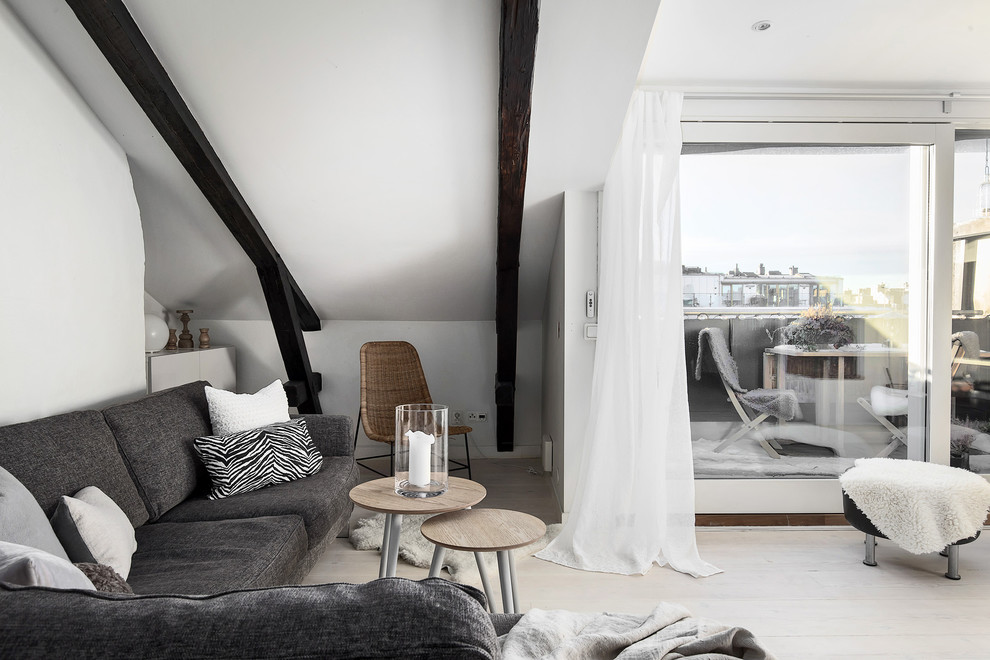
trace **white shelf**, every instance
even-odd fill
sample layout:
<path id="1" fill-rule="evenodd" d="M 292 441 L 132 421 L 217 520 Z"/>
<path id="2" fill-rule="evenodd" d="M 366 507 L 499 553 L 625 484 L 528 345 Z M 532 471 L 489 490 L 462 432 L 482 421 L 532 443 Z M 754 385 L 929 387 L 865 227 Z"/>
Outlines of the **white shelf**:
<path id="1" fill-rule="evenodd" d="M 190 349 L 164 350 L 147 354 L 147 392 L 151 393 L 198 380 L 208 380 L 214 387 L 232 391 L 236 389 L 236 364 L 234 347 L 224 346 L 216 346 L 206 349 Z"/>

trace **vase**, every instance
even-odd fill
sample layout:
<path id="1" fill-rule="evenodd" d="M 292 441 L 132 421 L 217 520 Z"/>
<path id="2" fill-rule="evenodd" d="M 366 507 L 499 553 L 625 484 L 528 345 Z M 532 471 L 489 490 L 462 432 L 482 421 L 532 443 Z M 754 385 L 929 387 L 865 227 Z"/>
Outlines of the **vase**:
<path id="1" fill-rule="evenodd" d="M 169 333 L 168 340 L 164 350 L 177 350 L 178 344 L 177 329 L 170 329 L 168 331 Z"/>
<path id="2" fill-rule="evenodd" d="M 157 352 L 163 349 L 166 345 L 168 338 L 168 328 L 166 322 L 158 316 L 153 314 L 145 314 L 145 352 L 150 353 Z"/>
<path id="3" fill-rule="evenodd" d="M 448 406 L 433 404 L 405 404 L 396 406 L 394 455 L 395 477 L 395 492 L 401 496 L 422 498 L 438 496 L 446 492 L 448 485 L 447 448 L 448 442 Z"/>
<path id="4" fill-rule="evenodd" d="M 210 348 L 209 328 L 200 328 L 199 345 L 199 349 L 206 349 Z"/>

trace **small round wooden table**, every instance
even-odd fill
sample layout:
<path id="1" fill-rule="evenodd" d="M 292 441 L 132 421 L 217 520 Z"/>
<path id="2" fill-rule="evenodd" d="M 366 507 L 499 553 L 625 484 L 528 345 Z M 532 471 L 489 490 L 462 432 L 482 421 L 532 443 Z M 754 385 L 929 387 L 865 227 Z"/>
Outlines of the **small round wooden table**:
<path id="1" fill-rule="evenodd" d="M 448 490 L 441 495 L 425 498 L 414 498 L 402 496 L 395 492 L 395 477 L 386 477 L 360 484 L 352 489 L 349 494 L 350 499 L 357 505 L 365 509 L 385 514 L 385 520 L 381 556 L 379 577 L 395 577 L 401 524 L 403 514 L 434 514 L 458 511 L 472 506 L 483 500 L 487 494 L 485 487 L 478 483 L 463 478 L 449 477 Z"/>
<path id="2" fill-rule="evenodd" d="M 434 543 L 436 547 L 430 571 L 430 577 L 438 576 L 441 570 L 445 548 L 473 552 L 477 555 L 481 552 L 496 552 L 497 556 L 502 597 L 503 612 L 514 613 L 519 611 L 518 591 L 513 560 L 511 550 L 531 544 L 545 534 L 546 526 L 540 519 L 528 514 L 504 509 L 471 509 L 448 513 L 428 519 L 420 526 L 423 536 Z M 494 601 L 485 573 L 481 572 L 485 592 L 491 608 Z"/>

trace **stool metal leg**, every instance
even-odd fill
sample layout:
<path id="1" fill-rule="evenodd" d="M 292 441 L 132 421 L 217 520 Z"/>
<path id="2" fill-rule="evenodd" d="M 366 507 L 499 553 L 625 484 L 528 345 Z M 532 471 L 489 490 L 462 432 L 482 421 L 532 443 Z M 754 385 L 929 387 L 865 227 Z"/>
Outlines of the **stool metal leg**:
<path id="1" fill-rule="evenodd" d="M 396 573 L 398 548 L 399 548 L 402 514 L 392 514 L 392 518 L 390 526 L 389 537 L 388 563 L 386 569 L 386 577 L 394 577 Z"/>
<path id="2" fill-rule="evenodd" d="M 501 550 L 497 552 L 497 557 L 501 587 L 503 611 L 505 613 L 514 613 L 511 579 L 511 568 L 509 562 L 509 551 Z"/>
<path id="3" fill-rule="evenodd" d="M 494 612 L 494 598 L 486 568 L 484 564 L 484 557 L 482 552 L 474 552 L 475 557 L 482 583 L 484 592 L 488 601 L 488 606 L 490 611 Z"/>
<path id="4" fill-rule="evenodd" d="M 877 566 L 877 563 L 875 559 L 876 538 L 874 535 L 866 534 L 865 544 L 866 548 L 865 555 L 864 564 L 870 566 Z"/>
<path id="5" fill-rule="evenodd" d="M 959 551 L 959 545 L 951 545 L 947 548 L 948 562 L 948 569 L 944 576 L 950 579 L 957 580 L 961 579 L 958 571 Z"/>
<path id="6" fill-rule="evenodd" d="M 513 612 L 516 613 L 520 612 L 520 608 L 518 596 L 518 590 L 516 578 L 514 558 L 511 550 L 506 551 L 508 565 L 509 569 L 511 589 L 512 594 Z"/>
<path id="7" fill-rule="evenodd" d="M 429 577 L 438 577 L 442 570 L 445 551 L 445 547 L 436 544 L 435 547 L 429 573 Z"/>
<path id="8" fill-rule="evenodd" d="M 383 529 L 383 538 L 381 546 L 379 578 L 383 578 L 386 577 L 387 571 L 387 558 L 390 545 L 389 543 L 391 524 L 392 514 L 385 514 Z"/>

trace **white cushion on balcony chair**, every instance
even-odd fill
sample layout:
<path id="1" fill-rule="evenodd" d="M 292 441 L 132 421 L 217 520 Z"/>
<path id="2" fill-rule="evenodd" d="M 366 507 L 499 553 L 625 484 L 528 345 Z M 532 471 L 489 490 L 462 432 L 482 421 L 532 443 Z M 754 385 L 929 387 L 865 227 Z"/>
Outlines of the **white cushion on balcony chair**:
<path id="1" fill-rule="evenodd" d="M 870 402 L 874 412 L 878 415 L 883 416 L 899 416 L 908 414 L 908 391 L 905 389 L 896 389 L 884 386 L 875 386 L 871 388 L 870 397 Z"/>

